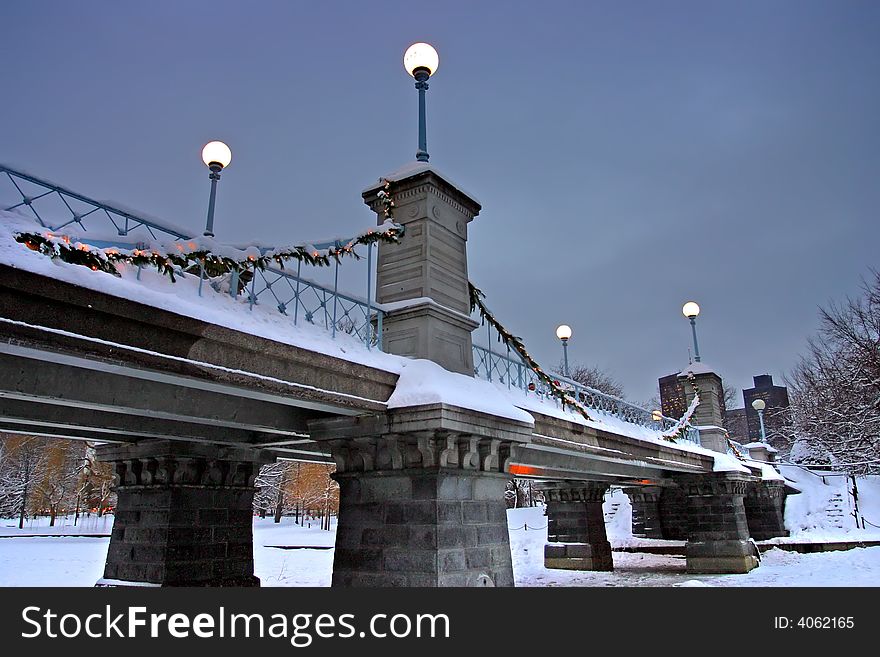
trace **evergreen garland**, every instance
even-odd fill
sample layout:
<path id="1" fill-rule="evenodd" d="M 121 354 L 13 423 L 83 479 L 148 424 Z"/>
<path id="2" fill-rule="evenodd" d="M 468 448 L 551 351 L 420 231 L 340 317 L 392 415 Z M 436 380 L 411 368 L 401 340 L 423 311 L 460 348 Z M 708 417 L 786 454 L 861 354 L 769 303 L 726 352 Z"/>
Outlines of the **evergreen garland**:
<path id="1" fill-rule="evenodd" d="M 172 243 L 176 250 L 162 251 L 156 248 L 124 250 L 116 248 L 96 248 L 80 242 L 72 242 L 69 236 L 35 232 L 19 232 L 15 234 L 16 241 L 51 258 L 120 276 L 115 265 L 125 264 L 141 267 L 148 266 L 155 267 L 161 274 L 166 275 L 174 282 L 176 273 L 195 267 L 203 267 L 209 278 L 235 272 L 241 273 L 253 268 L 263 270 L 274 264 L 283 269 L 285 261 L 294 260 L 315 266 L 328 266 L 333 258 L 337 263 L 347 256 L 361 258 L 354 250 L 357 245 L 371 245 L 378 242 L 398 243 L 404 232 L 404 227 L 390 219 L 394 201 L 386 194 L 385 222 L 376 228 L 367 230 L 344 244 L 321 250 L 306 244 L 301 244 L 239 259 L 214 253 L 209 248 L 201 247 L 194 241 Z"/>
<path id="2" fill-rule="evenodd" d="M 661 438 L 675 442 L 687 426 L 697 407 L 701 403 L 700 392 L 693 372 L 687 372 L 687 378 L 694 390 L 694 396 L 684 415 L 678 420 L 674 426 L 661 434 Z"/>
<path id="3" fill-rule="evenodd" d="M 529 353 L 520 338 L 515 336 L 502 325 L 488 309 L 482 300 L 486 295 L 469 281 L 470 308 L 472 312 L 478 308 L 483 323 L 487 322 L 496 330 L 499 340 L 518 354 L 544 385 L 550 390 L 551 396 L 558 398 L 563 407 L 570 406 L 588 421 L 593 421 L 586 407 L 567 393 L 557 381 L 550 377 L 539 365 Z"/>

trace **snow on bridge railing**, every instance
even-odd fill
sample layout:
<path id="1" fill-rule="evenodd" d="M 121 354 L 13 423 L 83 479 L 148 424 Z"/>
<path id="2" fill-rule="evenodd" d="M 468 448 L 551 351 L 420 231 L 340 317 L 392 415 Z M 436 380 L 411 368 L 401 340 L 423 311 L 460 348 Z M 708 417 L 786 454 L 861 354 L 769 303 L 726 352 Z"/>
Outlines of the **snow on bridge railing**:
<path id="1" fill-rule="evenodd" d="M 115 202 L 94 200 L 60 185 L 0 163 L 0 209 L 32 216 L 44 230 L 82 242 L 96 248 L 147 249 L 156 241 L 189 241 L 194 237 L 189 230 L 126 208 Z M 384 312 L 372 299 L 373 244 L 367 244 L 366 300 L 339 291 L 338 259 L 335 264 L 332 288 L 301 276 L 302 261 L 298 261 L 296 275 L 274 265 L 262 269 L 254 267 L 246 272 L 206 278 L 204 267 L 200 268 L 199 295 L 202 291 L 201 280 L 205 280 L 216 290 L 224 290 L 234 297 L 243 292 L 250 309 L 256 304 L 269 303 L 291 318 L 295 325 L 302 321 L 325 328 L 334 335 L 339 332 L 355 335 L 369 348 L 380 348 Z M 350 240 L 336 240 L 308 245 L 321 251 L 346 244 Z M 270 251 L 270 247 L 256 246 L 263 255 Z"/>
<path id="2" fill-rule="evenodd" d="M 527 393 L 546 398 L 553 398 L 546 386 L 528 365 L 510 350 L 505 354 L 474 344 L 473 351 L 475 376 L 500 383 L 510 388 L 517 388 Z M 552 377 L 576 399 L 589 409 L 612 415 L 624 421 L 661 432 L 671 429 L 677 424 L 677 420 L 661 415 L 659 420 L 654 420 L 654 412 L 585 385 L 557 373 L 551 373 Z M 681 433 L 684 439 L 699 444 L 699 434 L 695 427 L 689 426 Z"/>

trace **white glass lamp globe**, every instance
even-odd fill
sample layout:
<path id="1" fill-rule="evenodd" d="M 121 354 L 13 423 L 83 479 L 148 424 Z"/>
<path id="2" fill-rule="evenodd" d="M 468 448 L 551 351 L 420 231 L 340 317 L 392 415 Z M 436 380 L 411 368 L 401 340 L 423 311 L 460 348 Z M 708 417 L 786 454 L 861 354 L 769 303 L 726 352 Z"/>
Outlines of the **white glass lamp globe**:
<path id="1" fill-rule="evenodd" d="M 662 413 L 660 410 L 653 410 L 652 413 L 652 417 L 653 421 L 658 422 L 662 421 L 663 418 Z"/>
<path id="2" fill-rule="evenodd" d="M 700 312 L 700 308 L 698 304 L 692 301 L 688 301 L 683 305 L 682 310 L 683 315 L 688 318 L 694 318 L 698 316 Z"/>
<path id="3" fill-rule="evenodd" d="M 427 68 L 430 76 L 437 72 L 439 65 L 439 57 L 435 49 L 429 44 L 420 42 L 411 45 L 405 52 L 403 60 L 404 66 L 407 71 L 411 76 L 415 77 L 414 73 L 417 68 Z"/>
<path id="4" fill-rule="evenodd" d="M 764 400 L 760 399 L 755 399 L 751 404 L 754 410 L 759 411 L 763 411 L 766 407 Z"/>
<path id="5" fill-rule="evenodd" d="M 204 163 L 209 167 L 214 163 L 218 164 L 223 168 L 227 167 L 231 161 L 232 156 L 231 151 L 227 145 L 220 141 L 212 141 L 205 145 L 202 151 L 202 158 Z"/>
<path id="6" fill-rule="evenodd" d="M 568 340 L 572 334 L 572 330 L 570 326 L 564 324 L 559 326 L 556 330 L 556 334 L 559 340 Z"/>

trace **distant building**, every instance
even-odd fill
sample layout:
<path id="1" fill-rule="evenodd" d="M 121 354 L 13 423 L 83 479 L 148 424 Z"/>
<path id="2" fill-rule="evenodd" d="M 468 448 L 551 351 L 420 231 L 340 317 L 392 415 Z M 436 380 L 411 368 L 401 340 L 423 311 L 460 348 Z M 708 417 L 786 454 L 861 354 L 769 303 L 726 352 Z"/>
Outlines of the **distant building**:
<path id="1" fill-rule="evenodd" d="M 752 408 L 752 402 L 756 399 L 762 399 L 766 405 L 764 412 L 764 421 L 768 442 L 778 449 L 782 450 L 787 447 L 787 441 L 780 435 L 782 429 L 788 418 L 790 403 L 786 387 L 773 384 L 772 376 L 768 374 L 753 376 L 754 388 L 742 390 L 748 429 L 748 437 L 750 442 L 761 440 L 760 422 L 757 411 Z"/>
<path id="2" fill-rule="evenodd" d="M 679 374 L 675 373 L 659 379 L 659 386 L 662 414 L 668 417 L 676 419 L 684 415 L 688 405 L 685 389 Z"/>
<path id="3" fill-rule="evenodd" d="M 726 409 L 724 420 L 724 425 L 729 433 L 731 439 L 744 444 L 750 442 L 748 422 L 745 408 L 737 408 L 733 409 Z"/>

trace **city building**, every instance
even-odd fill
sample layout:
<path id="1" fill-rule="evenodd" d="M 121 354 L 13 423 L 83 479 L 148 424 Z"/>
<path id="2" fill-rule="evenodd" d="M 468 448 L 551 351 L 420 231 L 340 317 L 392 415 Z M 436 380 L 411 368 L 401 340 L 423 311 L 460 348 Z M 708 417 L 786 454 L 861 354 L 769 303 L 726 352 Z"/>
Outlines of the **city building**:
<path id="1" fill-rule="evenodd" d="M 742 390 L 745 411 L 748 427 L 748 438 L 750 442 L 761 441 L 760 421 L 757 412 L 752 406 L 752 402 L 757 399 L 762 399 L 766 405 L 763 416 L 768 442 L 779 450 L 787 449 L 787 442 L 782 435 L 782 429 L 788 419 L 789 408 L 790 404 L 786 386 L 774 385 L 772 376 L 767 373 L 753 377 L 754 388 Z"/>

